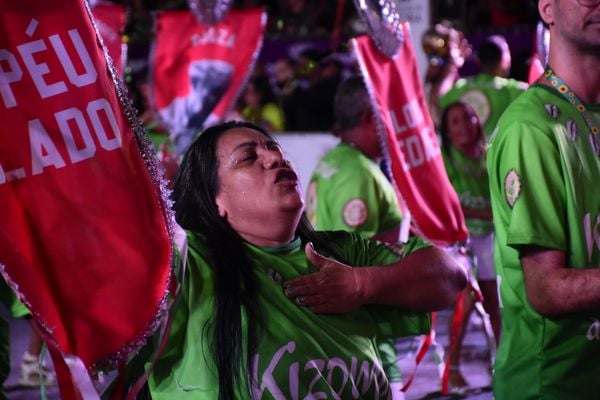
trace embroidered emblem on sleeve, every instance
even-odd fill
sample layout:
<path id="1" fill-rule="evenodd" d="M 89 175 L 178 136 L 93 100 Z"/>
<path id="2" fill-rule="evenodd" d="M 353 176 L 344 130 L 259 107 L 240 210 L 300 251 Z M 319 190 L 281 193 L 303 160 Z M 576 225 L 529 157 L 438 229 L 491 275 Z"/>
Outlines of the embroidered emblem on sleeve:
<path id="1" fill-rule="evenodd" d="M 521 183 L 520 178 L 515 169 L 511 169 L 507 175 L 505 179 L 505 196 L 508 203 L 511 208 L 513 207 L 520 194 L 521 188 Z"/>
<path id="2" fill-rule="evenodd" d="M 351 227 L 355 227 L 359 226 L 364 223 L 367 219 L 368 215 L 368 211 L 365 201 L 359 198 L 357 198 L 348 201 L 344 207 L 343 213 L 343 217 L 345 224 Z"/>

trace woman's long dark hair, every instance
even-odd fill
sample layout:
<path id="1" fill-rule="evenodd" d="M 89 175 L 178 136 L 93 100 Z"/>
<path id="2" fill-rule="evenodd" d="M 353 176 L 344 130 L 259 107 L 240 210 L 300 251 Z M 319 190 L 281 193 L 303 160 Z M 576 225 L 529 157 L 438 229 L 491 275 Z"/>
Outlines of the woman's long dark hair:
<path id="1" fill-rule="evenodd" d="M 245 370 L 251 378 L 254 372 L 251 365 L 252 357 L 256 352 L 260 337 L 260 327 L 263 321 L 262 311 L 258 306 L 259 285 L 251 260 L 241 237 L 218 212 L 215 200 L 219 190 L 217 143 L 220 137 L 231 129 L 241 127 L 255 130 L 272 139 L 270 135 L 261 127 L 249 122 L 230 121 L 206 129 L 189 148 L 184 157 L 178 175 L 175 180 L 173 196 L 176 219 L 179 225 L 200 235 L 208 250 L 209 260 L 216 276 L 215 285 L 216 306 L 212 326 L 213 334 L 212 351 L 218 375 L 219 387 L 219 400 L 235 399 L 234 388 L 240 384 Z M 327 250 L 329 247 L 321 235 L 316 234 L 304 214 L 296 230 L 297 235 L 305 242 L 312 241 L 317 249 Z M 247 365 L 243 366 L 242 343 L 242 307 L 246 313 L 248 325 L 246 355 Z"/>
<path id="2" fill-rule="evenodd" d="M 483 146 L 485 145 L 485 137 L 483 131 L 482 125 L 477 115 L 474 110 L 468 103 L 457 101 L 450 104 L 443 109 L 441 117 L 440 132 L 442 146 L 448 156 L 448 157 L 452 157 L 452 153 L 450 150 L 453 146 L 453 145 L 448 135 L 449 125 L 448 121 L 449 111 L 456 107 L 461 107 L 465 109 L 470 118 L 471 117 L 476 116 L 478 123 L 478 134 L 480 145 Z"/>

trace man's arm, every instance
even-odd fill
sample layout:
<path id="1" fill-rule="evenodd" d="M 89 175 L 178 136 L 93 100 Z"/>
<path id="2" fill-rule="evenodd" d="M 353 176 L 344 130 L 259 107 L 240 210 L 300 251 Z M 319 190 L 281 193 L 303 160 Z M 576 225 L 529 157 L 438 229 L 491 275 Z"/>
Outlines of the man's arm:
<path id="1" fill-rule="evenodd" d="M 466 271 L 447 254 L 438 248 L 432 247 L 417 250 L 392 265 L 353 268 L 318 254 L 309 243 L 305 249 L 308 260 L 320 271 L 286 282 L 284 286 L 286 295 L 301 305 L 306 306 L 316 313 L 341 313 L 350 311 L 364 304 L 380 304 L 393 305 L 416 311 L 433 311 L 449 307 L 467 283 Z"/>
<path id="2" fill-rule="evenodd" d="M 522 251 L 521 263 L 524 273 L 526 293 L 530 303 L 537 312 L 547 317 L 555 317 L 570 313 L 593 310 L 598 311 L 600 307 L 600 269 L 593 268 L 585 269 L 568 268 L 565 264 L 565 253 L 559 250 L 529 246 Z"/>

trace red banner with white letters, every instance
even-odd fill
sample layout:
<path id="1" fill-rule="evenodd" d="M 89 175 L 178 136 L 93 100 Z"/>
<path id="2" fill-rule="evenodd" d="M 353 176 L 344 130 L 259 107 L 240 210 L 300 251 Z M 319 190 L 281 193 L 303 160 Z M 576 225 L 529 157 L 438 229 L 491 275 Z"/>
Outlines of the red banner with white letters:
<path id="1" fill-rule="evenodd" d="M 156 36 L 151 64 L 152 68 L 150 80 L 151 98 L 154 107 L 173 138 L 176 153 L 183 153 L 202 129 L 220 121 L 230 109 L 239 95 L 261 47 L 266 16 L 262 9 L 231 10 L 219 24 L 207 25 L 200 23 L 190 11 L 177 11 L 160 13 L 156 21 Z"/>
<path id="2" fill-rule="evenodd" d="M 414 52 L 410 39 L 408 26 L 406 22 L 402 25 L 404 41 L 393 59 L 379 51 L 369 36 L 363 36 L 350 40 L 368 87 L 378 120 L 392 179 L 399 195 L 404 212 L 408 211 L 412 218 L 414 232 L 437 244 L 450 245 L 467 238 L 468 234 L 459 200 L 447 176 L 434 126 L 427 108 L 423 91 L 417 69 Z"/>
<path id="3" fill-rule="evenodd" d="M 122 38 L 122 34 L 124 30 L 126 21 L 126 14 L 124 5 L 108 2 L 96 2 L 92 7 L 92 12 L 98 30 L 103 40 L 103 43 L 106 48 L 114 66 L 118 77 L 123 78 L 124 66 L 126 58 L 126 46 Z"/>
<path id="4" fill-rule="evenodd" d="M 81 361 L 85 369 L 93 371 L 101 367 L 113 367 L 141 345 L 143 339 L 151 333 L 164 306 L 171 261 L 170 214 L 160 187 L 160 175 L 152 158 L 152 150 L 143 144 L 143 133 L 130 109 L 123 105 L 125 93 L 111 76 L 85 1 L 59 0 L 52 1 L 20 0 L 0 2 L 0 212 L 0 262 L 4 276 L 28 307 L 54 352 Z"/>

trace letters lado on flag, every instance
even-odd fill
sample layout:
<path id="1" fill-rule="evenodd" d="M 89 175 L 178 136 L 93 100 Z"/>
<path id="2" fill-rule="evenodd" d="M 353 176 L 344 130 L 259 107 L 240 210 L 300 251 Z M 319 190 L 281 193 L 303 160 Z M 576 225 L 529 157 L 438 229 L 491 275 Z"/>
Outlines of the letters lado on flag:
<path id="1" fill-rule="evenodd" d="M 57 0 L 49 2 L 21 0 L 0 2 L 0 206 L 0 263 L 3 275 L 28 307 L 54 352 L 81 362 L 91 373 L 98 368 L 113 367 L 141 344 L 154 329 L 165 307 L 171 260 L 171 216 L 151 148 L 143 144 L 143 134 L 120 86 L 112 78 L 86 3 L 79 0 Z"/>
<path id="2" fill-rule="evenodd" d="M 393 59 L 380 52 L 370 37 L 365 35 L 351 40 L 352 47 L 369 90 L 375 113 L 378 118 L 380 134 L 393 183 L 399 196 L 404 213 L 409 212 L 412 218 L 412 228 L 419 235 L 437 244 L 444 245 L 451 245 L 466 239 L 468 234 L 458 196 L 448 179 L 434 127 L 425 100 L 417 69 L 414 52 L 410 39 L 408 23 L 402 23 L 404 41 Z"/>
<path id="3" fill-rule="evenodd" d="M 260 7 L 256 9 L 231 10 L 220 23 L 213 25 L 201 24 L 190 11 L 176 11 L 160 13 L 156 19 L 155 41 L 151 57 L 150 90 L 150 100 L 153 107 L 158 113 L 162 122 L 168 129 L 174 144 L 174 152 L 182 155 L 202 129 L 220 121 L 232 107 L 252 70 L 262 44 L 266 15 Z"/>

